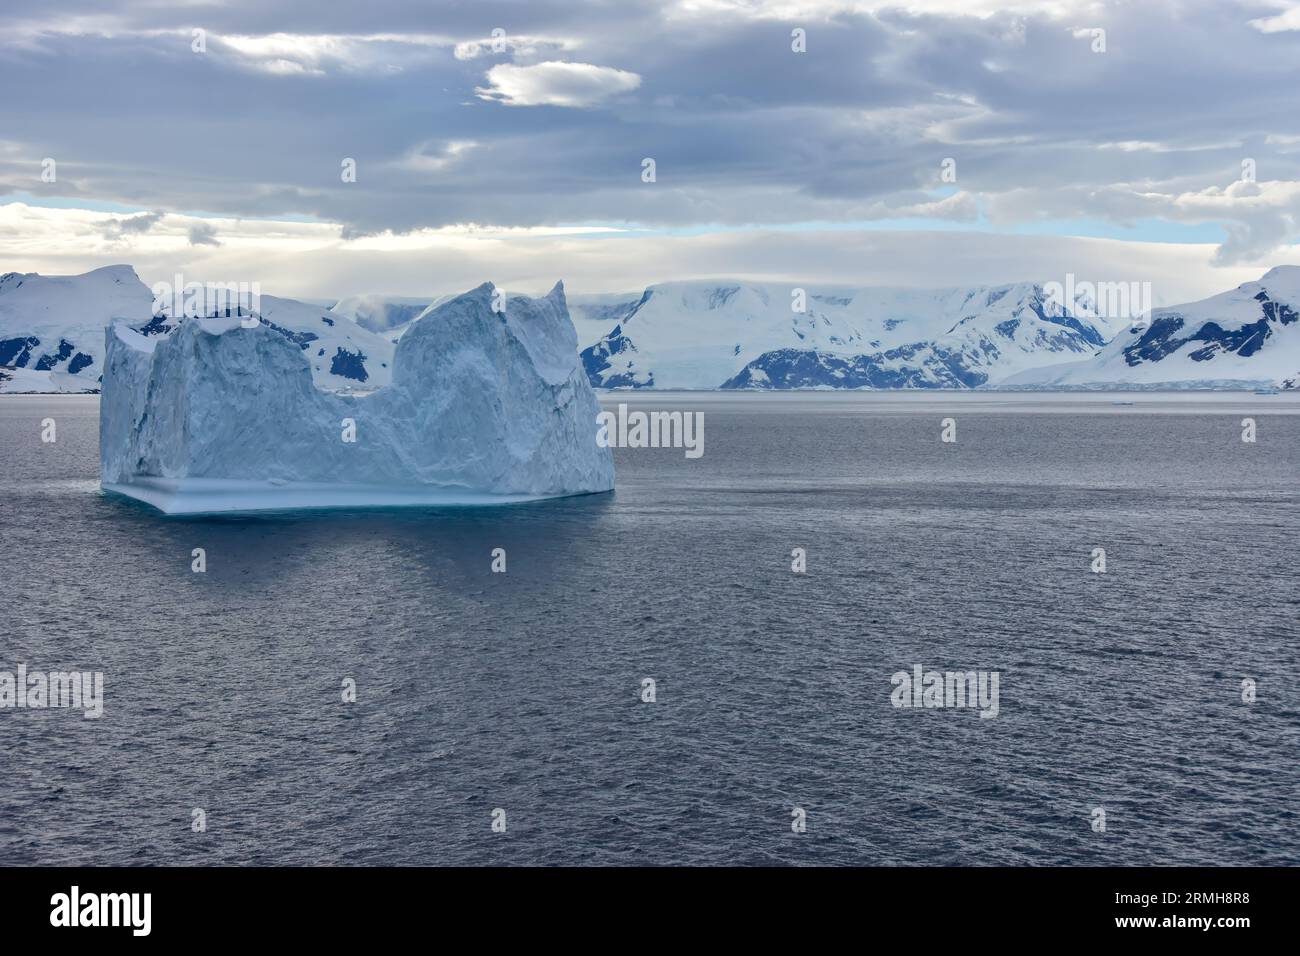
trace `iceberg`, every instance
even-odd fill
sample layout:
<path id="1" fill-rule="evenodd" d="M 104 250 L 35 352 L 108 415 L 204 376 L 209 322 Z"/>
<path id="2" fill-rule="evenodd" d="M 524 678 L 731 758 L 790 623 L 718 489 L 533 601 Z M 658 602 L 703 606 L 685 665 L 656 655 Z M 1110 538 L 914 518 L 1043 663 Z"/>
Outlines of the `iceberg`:
<path id="1" fill-rule="evenodd" d="M 107 328 L 101 403 L 101 488 L 147 503 L 168 515 L 281 509 L 501 503 L 610 491 L 614 486 L 612 451 L 596 443 L 598 403 L 578 358 L 577 339 L 560 282 L 544 298 L 502 297 L 490 283 L 426 309 L 396 345 L 391 383 L 362 396 L 319 389 L 300 347 L 263 324 L 245 329 L 237 318 L 190 318 L 162 338 L 144 336 L 120 321 Z"/>

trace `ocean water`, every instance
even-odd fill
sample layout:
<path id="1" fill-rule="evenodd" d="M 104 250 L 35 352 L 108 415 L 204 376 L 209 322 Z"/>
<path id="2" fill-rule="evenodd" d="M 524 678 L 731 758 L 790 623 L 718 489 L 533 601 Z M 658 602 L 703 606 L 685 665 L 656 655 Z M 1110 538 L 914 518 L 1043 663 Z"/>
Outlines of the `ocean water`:
<path id="1" fill-rule="evenodd" d="M 678 449 L 618 449 L 616 493 L 499 508 L 166 519 L 97 490 L 97 398 L 0 398 L 0 669 L 103 671 L 104 717 L 91 721 L 70 710 L 0 709 L 0 861 L 10 864 L 1300 864 L 1300 582 L 1300 403 L 1290 396 L 908 394 L 610 395 L 604 402 L 705 412 L 705 456 L 691 461 Z M 891 674 L 923 669 L 997 671 L 1000 710 L 894 708 Z M 943 417 L 956 418 L 957 443 L 939 442 Z M 791 573 L 792 548 L 806 548 L 807 574 Z M 57 442 L 41 444 L 40 420 L 57 420 Z M 507 573 L 491 573 L 491 549 L 506 548 Z M 192 548 L 206 549 L 207 573 L 191 572 Z M 1258 441 L 1240 441 L 1245 416 L 1257 419 Z M 1095 547 L 1106 548 L 1107 573 L 1090 571 Z M 192 831 L 193 809 L 206 811 L 206 832 Z M 643 679 L 655 680 L 655 702 L 641 701 Z M 346 678 L 356 681 L 356 703 L 341 700 Z M 495 809 L 505 810 L 506 832 L 492 832 Z M 806 833 L 791 831 L 796 809 L 806 814 Z"/>

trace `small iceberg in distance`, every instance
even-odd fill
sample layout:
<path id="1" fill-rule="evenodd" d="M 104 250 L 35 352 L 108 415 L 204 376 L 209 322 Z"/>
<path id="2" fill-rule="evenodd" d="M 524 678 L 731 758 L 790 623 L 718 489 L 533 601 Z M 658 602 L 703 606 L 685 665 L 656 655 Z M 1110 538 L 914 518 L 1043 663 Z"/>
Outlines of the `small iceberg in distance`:
<path id="1" fill-rule="evenodd" d="M 612 451 L 596 443 L 598 403 L 579 360 L 576 335 L 560 282 L 544 298 L 499 297 L 490 283 L 426 309 L 397 344 L 391 384 L 363 396 L 318 389 L 301 349 L 263 324 L 245 329 L 237 318 L 190 318 L 162 339 L 149 338 L 118 322 L 107 328 L 101 402 L 101 488 L 140 500 L 169 515 L 316 508 L 494 504 L 609 491 L 615 486 Z M 493 310 L 494 299 L 505 301 L 503 311 Z"/>

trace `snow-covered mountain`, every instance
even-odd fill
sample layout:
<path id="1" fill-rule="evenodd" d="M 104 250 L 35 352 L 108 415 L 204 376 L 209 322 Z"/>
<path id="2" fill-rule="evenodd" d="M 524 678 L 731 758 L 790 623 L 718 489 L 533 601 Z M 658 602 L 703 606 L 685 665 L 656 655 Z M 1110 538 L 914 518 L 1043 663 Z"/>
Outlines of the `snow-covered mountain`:
<path id="1" fill-rule="evenodd" d="M 612 331 L 621 320 L 638 305 L 641 295 L 636 293 L 596 293 L 592 294 L 576 294 L 568 296 L 568 308 L 579 339 L 579 347 L 584 348 L 597 342 Z"/>
<path id="2" fill-rule="evenodd" d="M 113 265 L 75 276 L 51 276 L 11 273 L 0 276 L 0 392 L 82 392 L 99 390 L 107 326 L 118 320 L 148 337 L 169 334 L 180 323 L 164 309 L 155 315 L 153 293 L 128 265 Z M 316 386 L 327 389 L 373 389 L 391 381 L 393 342 L 319 306 L 264 294 L 260 298 L 260 321 L 298 345 L 309 357 Z"/>
<path id="3" fill-rule="evenodd" d="M 336 302 L 329 311 L 352 321 L 363 328 L 379 334 L 385 334 L 390 330 L 409 323 L 425 311 L 436 300 L 431 297 L 403 297 L 378 294 L 368 294 L 347 297 Z"/>
<path id="4" fill-rule="evenodd" d="M 1260 279 L 1198 302 L 1153 310 L 1148 328 L 1123 331 L 1093 358 L 1084 361 L 1026 371 L 1007 380 L 1009 386 L 1042 387 L 1135 387 L 1192 388 L 1272 386 L 1300 389 L 1300 266 L 1280 266 L 1269 271 Z"/>
<path id="5" fill-rule="evenodd" d="M 1028 368 L 1091 356 L 1117 333 L 1122 324 L 1094 315 L 1082 300 L 1065 309 L 1036 284 L 938 290 L 877 287 L 793 289 L 789 284 L 682 282 L 651 286 L 608 334 L 581 353 L 593 385 L 610 388 L 967 388 L 993 383 Z"/>
<path id="6" fill-rule="evenodd" d="M 308 357 L 316 387 L 328 390 L 364 389 L 369 390 L 382 387 L 391 381 L 394 345 L 387 337 L 361 327 L 350 320 L 323 307 L 291 299 L 261 294 L 259 317 L 261 322 L 296 344 Z M 139 329 L 146 334 L 171 331 L 175 324 L 169 316 L 157 316 L 151 324 Z"/>
<path id="7" fill-rule="evenodd" d="M 1248 284 L 1201 302 L 1155 310 L 1144 327 L 1101 316 L 1082 295 L 1067 307 L 1033 283 L 951 289 L 817 287 L 797 290 L 787 283 L 675 282 L 653 285 L 640 294 L 587 294 L 568 297 L 584 370 L 593 386 L 609 388 L 967 388 L 983 386 L 1039 388 L 1300 386 L 1300 267 L 1283 266 Z M 0 275 L 0 392 L 94 391 L 99 387 L 106 325 L 118 319 L 148 336 L 170 333 L 179 323 L 165 312 L 153 316 L 153 295 L 129 266 L 118 264 L 78 276 Z M 341 300 L 331 308 L 262 294 L 260 320 L 306 352 L 317 387 L 330 390 L 371 390 L 390 383 L 395 345 L 419 318 L 454 297 L 359 296 Z"/>
<path id="8" fill-rule="evenodd" d="M 331 311 L 352 318 L 360 324 L 382 334 L 395 344 L 425 309 L 413 307 L 412 303 L 424 301 L 429 309 L 456 297 L 451 295 L 418 299 L 378 295 L 368 295 L 340 300 Z M 578 338 L 579 347 L 584 348 L 596 342 L 611 331 L 623 317 L 637 305 L 640 297 L 639 293 L 593 293 L 569 295 L 568 310 Z"/>
<path id="9" fill-rule="evenodd" d="M 11 273 L 0 276 L 0 391 L 74 392 L 98 389 L 104 351 L 104 330 L 114 319 L 136 324 L 150 321 L 153 296 L 129 265 L 111 265 L 75 277 Z"/>

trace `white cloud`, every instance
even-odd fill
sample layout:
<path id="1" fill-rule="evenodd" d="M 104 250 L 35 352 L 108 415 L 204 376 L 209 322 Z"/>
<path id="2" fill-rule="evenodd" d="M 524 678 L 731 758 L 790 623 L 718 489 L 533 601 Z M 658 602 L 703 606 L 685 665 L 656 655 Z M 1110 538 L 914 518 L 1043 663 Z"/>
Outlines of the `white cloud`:
<path id="1" fill-rule="evenodd" d="M 637 89 L 641 84 L 641 77 L 636 73 L 591 64 L 554 61 L 548 61 L 528 66 L 500 64 L 488 70 L 486 76 L 489 87 L 475 89 L 480 98 L 517 106 L 549 105 L 578 108 L 593 106 L 611 97 Z"/>
<path id="2" fill-rule="evenodd" d="M 723 14 L 732 17 L 791 21 L 799 19 L 827 20 L 839 15 L 871 13 L 901 9 L 911 13 L 958 16 L 990 17 L 998 13 L 1040 14 L 1059 18 L 1083 10 L 1088 10 L 1097 6 L 1095 0 L 679 0 L 670 7 L 672 17 L 685 17 Z"/>
<path id="3" fill-rule="evenodd" d="M 430 140 L 419 143 L 391 165 L 395 168 L 418 173 L 441 173 L 454 166 L 480 144 L 473 140 L 462 140 L 434 141 Z"/>
<path id="4" fill-rule="evenodd" d="M 209 42 L 232 52 L 242 66 L 275 75 L 303 75 L 322 76 L 331 70 L 354 72 L 395 72 L 430 60 L 435 50 L 451 46 L 452 42 L 448 37 L 420 34 L 306 34 L 275 33 L 260 35 L 219 35 L 209 37 Z"/>
<path id="5" fill-rule="evenodd" d="M 517 57 L 534 58 L 544 53 L 551 54 L 573 50 L 581 45 L 576 39 L 559 37 L 504 34 L 498 37 L 490 37 L 459 42 L 454 46 L 454 55 L 457 60 L 470 60 L 487 55 L 510 53 Z"/>
<path id="6" fill-rule="evenodd" d="M 1214 244 L 1131 242 L 1056 236 L 910 230 L 730 230 L 681 235 L 623 233 L 617 238 L 602 238 L 603 230 L 584 227 L 492 229 L 459 226 L 344 241 L 333 223 L 238 219 L 202 219 L 171 213 L 149 231 L 109 243 L 102 235 L 111 214 L 83 209 L 36 207 L 15 203 L 0 206 L 0 261 L 5 271 L 71 274 L 118 262 L 130 262 L 147 284 L 181 272 L 203 278 L 258 281 L 266 293 L 315 299 L 376 292 L 415 296 L 462 292 L 488 279 L 519 291 L 545 292 L 559 278 L 571 293 L 638 292 L 648 284 L 677 279 L 730 278 L 827 284 L 947 286 L 1058 279 L 1068 272 L 1112 281 L 1151 280 L 1158 305 L 1201 299 L 1259 276 L 1274 264 L 1300 264 L 1300 251 L 1294 245 L 1271 257 L 1244 258 L 1228 268 L 1219 264 Z M 188 244 L 189 231 L 204 224 L 221 235 L 221 246 Z"/>
<path id="7" fill-rule="evenodd" d="M 1263 33 L 1274 33 L 1294 31 L 1300 30 L 1300 5 L 1288 3 L 1282 13 L 1269 17 L 1253 19 L 1248 21 L 1251 26 Z"/>
<path id="8" fill-rule="evenodd" d="M 973 221 L 978 218 L 979 210 L 977 200 L 969 193 L 963 191 L 937 200 L 897 205 L 878 203 L 864 211 L 863 219 L 887 219 L 928 218 L 953 221 Z"/>
<path id="9" fill-rule="evenodd" d="M 1249 182 L 1238 181 L 1225 188 L 1213 187 L 1171 198 L 1172 210 L 1163 214 L 1172 219 L 1218 221 L 1223 223 L 1227 238 L 1215 254 L 1214 263 L 1225 265 L 1254 260 L 1281 252 L 1288 238 L 1300 232 L 1300 182 L 1284 181 Z"/>
<path id="10" fill-rule="evenodd" d="M 1172 144 L 1140 140 L 1123 140 L 1125 141 L 1106 142 L 1098 144 L 1098 149 L 1126 152 L 1181 153 L 1239 148 L 1243 145 L 1239 140 L 1197 144 Z"/>

